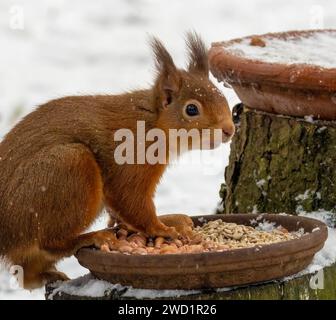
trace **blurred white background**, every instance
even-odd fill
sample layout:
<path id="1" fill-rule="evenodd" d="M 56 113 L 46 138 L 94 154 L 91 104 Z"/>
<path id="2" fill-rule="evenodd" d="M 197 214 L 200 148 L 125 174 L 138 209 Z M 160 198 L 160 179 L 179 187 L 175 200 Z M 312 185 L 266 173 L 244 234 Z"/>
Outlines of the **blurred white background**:
<path id="1" fill-rule="evenodd" d="M 336 1 L 301 1 L 281 0 L 273 1 L 259 0 L 249 1 L 197 0 L 189 1 L 171 0 L 167 1 L 141 0 L 35 0 L 23 1 L 1 0 L 0 5 L 0 133 L 1 137 L 23 116 L 40 104 L 53 98 L 71 94 L 117 93 L 127 90 L 149 86 L 153 78 L 153 66 L 151 53 L 147 44 L 148 35 L 156 35 L 162 39 L 180 67 L 185 63 L 184 31 L 193 29 L 200 33 L 207 43 L 258 33 L 274 32 L 293 29 L 336 28 Z M 199 165 L 178 164 L 171 167 L 166 173 L 157 193 L 156 204 L 159 213 L 182 212 L 190 214 L 212 213 L 219 200 L 218 192 L 228 158 L 229 146 L 225 145 L 215 154 L 217 161 L 216 169 L 210 174 Z M 23 290 L 14 290 L 10 288 L 7 271 L 0 271 L 0 299 L 43 299 L 43 289 L 30 292 Z M 61 263 L 60 268 L 72 278 L 87 272 L 72 257 Z M 218 84 L 223 89 L 231 107 L 239 101 L 234 93 Z M 93 228 L 104 227 L 105 220 L 103 216 Z"/>

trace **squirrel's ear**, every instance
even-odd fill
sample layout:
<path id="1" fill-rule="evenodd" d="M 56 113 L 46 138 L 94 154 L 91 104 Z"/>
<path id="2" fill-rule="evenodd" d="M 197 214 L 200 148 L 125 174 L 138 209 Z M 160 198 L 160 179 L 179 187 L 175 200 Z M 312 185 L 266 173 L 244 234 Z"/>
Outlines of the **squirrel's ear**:
<path id="1" fill-rule="evenodd" d="M 157 80 L 158 87 L 161 92 L 162 100 L 162 105 L 166 106 L 171 103 L 174 96 L 179 92 L 181 85 L 181 77 L 179 72 L 175 65 L 171 56 L 161 42 L 161 41 L 154 37 L 151 40 L 151 46 L 153 50 L 155 59 L 156 68 L 158 73 Z"/>
<path id="2" fill-rule="evenodd" d="M 205 45 L 202 39 L 197 33 L 193 32 L 188 32 L 186 35 L 186 42 L 189 56 L 189 60 L 188 71 L 194 73 L 199 73 L 209 76 L 209 67 L 207 50 Z"/>

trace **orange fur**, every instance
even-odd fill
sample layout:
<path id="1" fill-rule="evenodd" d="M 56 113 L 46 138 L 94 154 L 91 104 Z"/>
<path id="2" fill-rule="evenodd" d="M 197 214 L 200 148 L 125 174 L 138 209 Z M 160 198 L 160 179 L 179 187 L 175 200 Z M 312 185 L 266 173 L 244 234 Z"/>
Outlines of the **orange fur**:
<path id="1" fill-rule="evenodd" d="M 202 41 L 195 35 L 189 35 L 190 64 L 188 72 L 176 68 L 171 57 L 162 44 L 155 38 L 152 43 L 157 65 L 157 75 L 153 88 L 116 95 L 74 96 L 53 100 L 41 106 L 28 115 L 9 132 L 0 144 L 0 255 L 5 256 L 13 263 L 23 265 L 25 274 L 25 287 L 30 288 L 42 285 L 46 281 L 67 278 L 55 269 L 54 264 L 62 258 L 74 254 L 80 247 L 93 245 L 98 246 L 105 242 L 116 243 L 115 237 L 109 231 L 101 231 L 83 234 L 99 214 L 103 205 L 114 212 L 117 217 L 135 229 L 153 236 L 163 236 L 176 237 L 178 233 L 172 224 L 168 227 L 157 218 L 153 198 L 156 187 L 166 167 L 164 164 L 132 164 L 118 165 L 114 159 L 114 151 L 118 143 L 113 140 L 114 133 L 121 128 L 127 128 L 136 133 L 137 120 L 145 121 L 147 130 L 154 128 L 160 128 L 166 132 L 171 128 L 177 129 L 206 128 L 212 129 L 221 128 L 229 135 L 233 134 L 234 127 L 226 100 L 209 80 L 206 51 Z M 203 107 L 202 116 L 196 121 L 184 120 L 183 109 L 189 99 L 197 100 Z"/>

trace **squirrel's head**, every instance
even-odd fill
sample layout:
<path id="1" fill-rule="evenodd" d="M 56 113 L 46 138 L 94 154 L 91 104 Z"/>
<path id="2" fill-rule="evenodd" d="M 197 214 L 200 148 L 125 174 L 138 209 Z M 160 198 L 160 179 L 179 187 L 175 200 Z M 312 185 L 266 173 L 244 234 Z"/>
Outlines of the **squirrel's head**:
<path id="1" fill-rule="evenodd" d="M 209 79 L 209 70 L 207 50 L 203 41 L 196 33 L 188 33 L 186 40 L 188 50 L 189 62 L 187 69 L 185 70 L 178 69 L 175 65 L 171 56 L 160 41 L 154 37 L 151 44 L 154 52 L 156 64 L 157 74 L 154 90 L 156 107 L 158 108 L 158 121 L 157 126 L 162 129 L 168 134 L 168 129 L 185 129 L 188 131 L 195 129 L 199 130 L 201 140 L 207 139 L 211 141 L 206 148 L 215 148 L 222 142 L 227 142 L 234 134 L 235 128 L 227 101 L 223 94 L 215 86 Z M 189 141 L 188 148 L 194 148 Z M 218 132 L 220 132 L 220 139 L 218 139 Z"/>

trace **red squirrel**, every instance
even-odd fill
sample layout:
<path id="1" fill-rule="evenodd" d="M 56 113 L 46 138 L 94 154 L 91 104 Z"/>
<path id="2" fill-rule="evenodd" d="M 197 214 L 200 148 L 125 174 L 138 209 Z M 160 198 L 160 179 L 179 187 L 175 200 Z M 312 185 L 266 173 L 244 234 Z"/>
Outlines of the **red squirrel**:
<path id="1" fill-rule="evenodd" d="M 209 79 L 207 50 L 201 38 L 196 33 L 189 33 L 186 38 L 190 64 L 186 70 L 177 68 L 165 47 L 157 38 L 153 38 L 151 44 L 154 54 L 157 72 L 153 86 L 146 90 L 139 90 L 118 95 L 103 95 L 69 96 L 47 102 L 26 116 L 5 136 L 0 145 L 0 255 L 12 264 L 24 267 L 24 288 L 36 288 L 49 281 L 69 279 L 56 269 L 55 264 L 61 259 L 72 255 L 83 246 L 99 246 L 105 243 L 115 244 L 118 240 L 107 230 L 85 233 L 104 207 L 129 226 L 150 236 L 159 236 L 175 238 L 179 236 L 178 221 L 182 221 L 180 216 L 161 220 L 157 217 L 153 198 L 156 187 L 167 165 L 163 164 L 117 164 L 113 155 L 118 142 L 113 141 L 113 135 L 119 128 L 128 128 L 136 135 L 137 120 L 145 121 L 146 129 L 159 128 L 165 132 L 172 128 L 222 130 L 224 143 L 234 134 L 234 126 L 226 99 Z"/>

